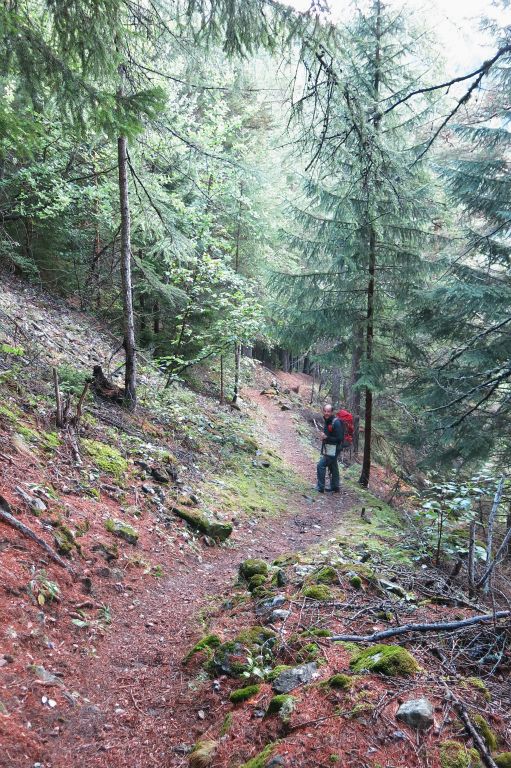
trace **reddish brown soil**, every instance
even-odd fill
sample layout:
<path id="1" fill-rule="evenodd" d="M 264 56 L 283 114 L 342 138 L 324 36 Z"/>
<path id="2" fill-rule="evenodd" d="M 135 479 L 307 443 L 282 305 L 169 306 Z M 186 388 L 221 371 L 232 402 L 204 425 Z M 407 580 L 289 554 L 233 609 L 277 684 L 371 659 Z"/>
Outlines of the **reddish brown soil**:
<path id="1" fill-rule="evenodd" d="M 140 520 L 140 542 L 132 554 L 163 565 L 165 577 L 158 579 L 126 560 L 120 578 L 113 567 L 106 570 L 105 562 L 90 552 L 95 536 L 87 537 L 86 567 L 77 564 L 74 578 L 55 565 L 46 564 L 48 577 L 59 582 L 62 600 L 42 610 L 26 596 L 27 569 L 44 561 L 42 550 L 2 524 L 0 532 L 1 567 L 4 591 L 0 605 L 1 649 L 9 662 L 0 667 L 0 699 L 9 714 L 0 714 L 1 767 L 24 768 L 39 763 L 46 768 L 125 768 L 169 767 L 183 765 L 187 762 L 176 746 L 193 743 L 206 729 L 213 708 L 202 693 L 197 701 L 183 672 L 182 658 L 201 634 L 200 613 L 221 597 L 235 578 L 239 562 L 252 555 L 270 560 L 283 552 L 308 547 L 338 527 L 352 500 L 349 493 L 313 498 L 314 465 L 304 454 L 291 418 L 274 401 L 251 391 L 248 396 L 258 406 L 279 454 L 311 483 L 311 497 L 289 498 L 289 512 L 278 520 L 265 520 L 250 528 L 241 522 L 226 547 L 209 548 L 199 544 L 195 556 L 185 544 L 186 527 L 169 548 L 148 515 Z M 23 513 L 13 487 L 21 482 L 44 482 L 37 460 L 18 455 L 2 465 L 2 491 L 28 524 L 34 517 Z M 75 524 L 110 505 L 114 516 L 119 503 L 102 494 L 101 503 L 70 494 L 66 500 Z M 41 665 L 61 679 L 61 684 L 43 684 L 29 668 L 30 664 Z M 92 623 L 87 627 L 76 626 L 71 622 L 81 604 Z M 110 627 L 98 624 L 102 605 L 109 605 L 112 621 Z M 92 594 L 84 594 L 83 575 L 92 579 Z M 42 702 L 43 695 L 57 702 L 54 709 Z"/>

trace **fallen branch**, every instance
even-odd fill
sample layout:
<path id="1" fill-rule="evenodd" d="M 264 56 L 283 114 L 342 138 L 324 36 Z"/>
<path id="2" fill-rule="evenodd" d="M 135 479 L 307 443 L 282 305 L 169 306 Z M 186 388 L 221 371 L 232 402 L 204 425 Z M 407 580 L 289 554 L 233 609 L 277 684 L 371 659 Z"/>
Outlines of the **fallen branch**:
<path id="1" fill-rule="evenodd" d="M 438 622 L 418 624 L 407 624 L 382 631 L 372 633 L 371 635 L 337 635 L 330 637 L 330 641 L 361 642 L 373 642 L 400 635 L 407 634 L 411 632 L 428 632 L 453 631 L 477 624 L 493 622 L 498 619 L 507 617 L 511 615 L 511 610 L 507 610 L 488 614 L 474 616 L 464 620 L 449 622 Z"/>
<path id="2" fill-rule="evenodd" d="M 4 497 L 0 496 L 0 520 L 9 525 L 19 532 L 39 545 L 52 560 L 67 570 L 71 570 L 68 564 L 41 538 L 27 526 L 12 515 L 10 506 Z"/>
<path id="3" fill-rule="evenodd" d="M 476 748 L 480 755 L 483 762 L 487 768 L 498 768 L 489 751 L 484 740 L 472 722 L 465 707 L 462 703 L 453 693 L 445 683 L 446 696 L 452 700 L 454 709 L 463 723 L 466 731 L 471 738 Z"/>

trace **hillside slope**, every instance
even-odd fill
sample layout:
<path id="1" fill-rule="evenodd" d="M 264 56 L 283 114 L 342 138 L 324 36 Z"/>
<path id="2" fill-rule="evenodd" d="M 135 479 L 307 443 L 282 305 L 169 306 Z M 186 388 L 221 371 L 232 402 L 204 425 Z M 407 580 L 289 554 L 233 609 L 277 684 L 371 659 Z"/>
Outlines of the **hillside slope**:
<path id="1" fill-rule="evenodd" d="M 498 732 L 500 752 L 506 750 L 507 724 L 499 715 L 509 696 L 500 680 L 491 678 L 491 693 L 477 675 L 491 672 L 483 658 L 499 641 L 499 631 L 477 627 L 467 640 L 479 649 L 473 657 L 450 636 L 425 645 L 419 635 L 406 643 L 414 655 L 403 667 L 366 669 L 353 646 L 331 643 L 329 632 L 369 633 L 408 621 L 454 620 L 472 615 L 475 610 L 434 569 L 414 569 L 409 558 L 414 545 L 400 515 L 369 493 L 358 490 L 346 471 L 341 496 L 313 495 L 314 463 L 307 409 L 299 393 L 288 392 L 289 378 L 277 376 L 278 392 L 247 388 L 241 413 L 178 386 L 164 392 L 161 377 L 151 367 L 141 372 L 141 405 L 135 415 L 89 394 L 79 426 L 77 460 L 70 431 L 55 429 L 52 366 L 76 403 L 84 378 L 95 363 L 115 368 L 117 343 L 100 324 L 61 301 L 7 278 L 0 302 L 0 490 L 2 505 L 63 560 L 55 563 L 42 546 L 0 520 L 0 625 L 3 629 L 0 662 L 0 765 L 10 766 L 133 768 L 191 765 L 239 766 L 259 753 L 252 767 L 331 765 L 468 767 L 479 763 L 446 696 L 445 679 L 470 711 Z M 425 696 L 431 699 L 433 722 L 422 732 L 395 720 L 401 702 Z M 304 663 L 311 674 L 286 700 L 273 701 L 276 677 Z M 267 388 L 274 375 L 256 368 L 254 380 Z M 256 577 L 250 581 L 250 562 L 238 577 L 239 564 L 255 558 Z M 192 746 L 210 741 L 208 758 L 204 754 Z M 242 694 L 231 693 L 249 682 L 254 687 Z"/>

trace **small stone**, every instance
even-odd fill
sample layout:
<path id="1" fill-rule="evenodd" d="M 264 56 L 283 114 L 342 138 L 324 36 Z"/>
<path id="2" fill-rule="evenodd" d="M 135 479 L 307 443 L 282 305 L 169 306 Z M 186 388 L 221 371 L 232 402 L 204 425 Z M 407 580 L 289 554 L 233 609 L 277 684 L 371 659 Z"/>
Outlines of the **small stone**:
<path id="1" fill-rule="evenodd" d="M 317 664 L 313 662 L 282 671 L 273 682 L 272 686 L 275 692 L 280 694 L 284 694 L 288 693 L 301 685 L 308 683 L 317 675 Z"/>
<path id="2" fill-rule="evenodd" d="M 48 704 L 50 708 L 54 708 L 57 706 L 57 702 L 56 701 L 52 699 L 48 699 Z"/>
<path id="3" fill-rule="evenodd" d="M 404 740 L 406 739 L 406 735 L 403 731 L 397 730 L 392 733 L 392 736 L 393 740 L 397 741 Z"/>
<path id="4" fill-rule="evenodd" d="M 197 714 L 199 719 L 204 720 L 205 720 L 206 716 L 206 715 L 203 709 L 199 710 Z"/>
<path id="5" fill-rule="evenodd" d="M 396 719 L 406 723 L 410 726 L 419 730 L 426 730 L 434 724 L 433 706 L 425 697 L 404 702 L 399 708 L 396 714 Z"/>
<path id="6" fill-rule="evenodd" d="M 266 763 L 266 767 L 264 768 L 277 768 L 285 765 L 285 761 L 283 757 L 279 755 L 275 755 L 277 756 L 272 757 L 268 763 Z"/>
<path id="7" fill-rule="evenodd" d="M 271 617 L 271 621 L 283 621 L 288 618 L 291 613 L 292 612 L 288 610 L 279 609 L 272 611 Z"/>

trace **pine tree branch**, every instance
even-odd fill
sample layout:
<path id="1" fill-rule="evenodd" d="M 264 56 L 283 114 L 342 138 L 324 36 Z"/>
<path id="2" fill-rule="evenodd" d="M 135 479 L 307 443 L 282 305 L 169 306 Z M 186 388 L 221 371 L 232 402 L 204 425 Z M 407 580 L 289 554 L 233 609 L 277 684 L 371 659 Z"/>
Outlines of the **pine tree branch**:
<path id="1" fill-rule="evenodd" d="M 457 77 L 443 83 L 432 86 L 417 89 L 398 99 L 381 113 L 381 117 L 385 116 L 399 106 L 415 96 L 429 93 L 446 88 L 448 90 L 457 83 L 463 82 L 472 78 L 479 76 L 477 83 L 486 75 L 494 64 L 505 54 L 511 52 L 511 45 L 507 45 L 500 48 L 492 58 L 486 61 L 478 68 L 469 74 Z M 473 83 L 469 88 L 470 94 L 473 90 Z M 458 102 L 458 106 L 455 111 L 462 105 Z M 466 100 L 464 96 L 462 99 Z"/>

